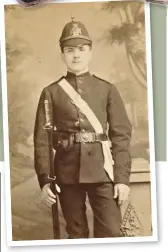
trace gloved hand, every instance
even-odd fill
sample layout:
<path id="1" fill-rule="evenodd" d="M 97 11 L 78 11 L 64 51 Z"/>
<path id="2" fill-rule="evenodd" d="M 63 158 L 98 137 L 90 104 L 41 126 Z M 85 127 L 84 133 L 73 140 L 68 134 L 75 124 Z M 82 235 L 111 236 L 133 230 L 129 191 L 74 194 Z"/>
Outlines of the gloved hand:
<path id="1" fill-rule="evenodd" d="M 127 202 L 130 192 L 130 187 L 124 184 L 119 183 L 115 185 L 114 188 L 114 199 L 117 199 L 118 197 L 118 205 L 121 206 L 126 200 Z"/>
<path id="2" fill-rule="evenodd" d="M 56 195 L 54 195 L 50 188 L 50 184 L 46 184 L 42 189 L 41 194 L 42 192 L 42 197 L 44 201 L 47 205 L 48 206 L 50 207 L 52 204 L 56 203 Z M 59 194 L 60 193 L 60 189 L 58 185 L 56 183 L 55 187 L 56 185 L 56 190 Z"/>

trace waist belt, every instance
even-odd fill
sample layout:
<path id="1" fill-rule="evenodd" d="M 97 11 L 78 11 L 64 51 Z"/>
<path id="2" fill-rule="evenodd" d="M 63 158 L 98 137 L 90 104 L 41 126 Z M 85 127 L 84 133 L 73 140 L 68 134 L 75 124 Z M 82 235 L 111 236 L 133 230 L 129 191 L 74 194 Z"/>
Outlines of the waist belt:
<path id="1" fill-rule="evenodd" d="M 66 140 L 70 139 L 75 143 L 91 143 L 101 141 L 107 141 L 108 139 L 107 135 L 104 133 L 87 132 L 76 132 L 78 133 L 73 132 L 57 131 L 56 130 L 55 135 L 54 133 L 56 142 L 59 142 L 59 140 Z"/>
<path id="2" fill-rule="evenodd" d="M 76 143 L 80 143 L 85 142 L 83 143 L 91 142 L 89 143 L 94 142 L 103 141 L 107 141 L 107 135 L 105 134 L 96 133 L 92 132 L 77 132 L 79 133 L 75 133 L 74 136 L 74 140 Z"/>

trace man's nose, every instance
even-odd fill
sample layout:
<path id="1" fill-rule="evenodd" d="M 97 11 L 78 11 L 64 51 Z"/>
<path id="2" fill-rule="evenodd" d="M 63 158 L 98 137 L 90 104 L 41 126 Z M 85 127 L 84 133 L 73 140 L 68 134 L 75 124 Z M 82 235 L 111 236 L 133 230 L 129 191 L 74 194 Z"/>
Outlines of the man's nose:
<path id="1" fill-rule="evenodd" d="M 79 50 L 76 49 L 74 52 L 74 56 L 75 58 L 79 58 L 80 56 Z"/>

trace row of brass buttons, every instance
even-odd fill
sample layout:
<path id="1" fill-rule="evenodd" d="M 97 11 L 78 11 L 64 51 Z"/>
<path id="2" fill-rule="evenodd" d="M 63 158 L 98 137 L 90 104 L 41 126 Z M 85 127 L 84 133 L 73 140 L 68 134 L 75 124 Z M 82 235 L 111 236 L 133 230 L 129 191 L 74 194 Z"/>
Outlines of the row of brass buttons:
<path id="1" fill-rule="evenodd" d="M 82 124 L 84 121 L 82 118 L 80 119 L 75 122 L 75 126 L 78 127 L 81 121 Z M 78 81 L 79 84 L 82 83 L 82 80 L 79 76 Z M 83 90 L 82 92 L 82 89 L 78 89 L 78 93 L 81 94 L 82 94 Z M 74 101 L 72 100 L 71 99 L 71 104 L 75 105 Z M 83 130 L 80 130 L 84 132 L 85 132 L 84 128 Z"/>

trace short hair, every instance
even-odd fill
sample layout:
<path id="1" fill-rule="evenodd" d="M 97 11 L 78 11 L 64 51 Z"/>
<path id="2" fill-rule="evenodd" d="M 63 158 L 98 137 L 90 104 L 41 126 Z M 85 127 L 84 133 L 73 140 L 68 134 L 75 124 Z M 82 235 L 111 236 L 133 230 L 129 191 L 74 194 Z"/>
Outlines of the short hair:
<path id="1" fill-rule="evenodd" d="M 68 47 L 60 44 L 61 52 L 64 53 L 64 47 Z M 92 43 L 88 44 L 81 44 L 83 45 L 87 45 L 91 48 L 89 49 L 92 50 Z M 74 47 L 76 47 L 75 45 Z"/>

